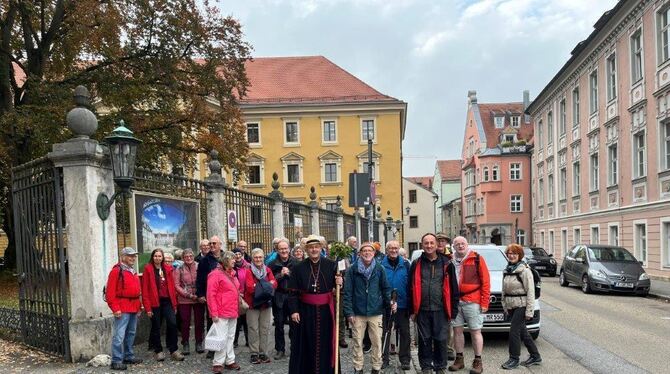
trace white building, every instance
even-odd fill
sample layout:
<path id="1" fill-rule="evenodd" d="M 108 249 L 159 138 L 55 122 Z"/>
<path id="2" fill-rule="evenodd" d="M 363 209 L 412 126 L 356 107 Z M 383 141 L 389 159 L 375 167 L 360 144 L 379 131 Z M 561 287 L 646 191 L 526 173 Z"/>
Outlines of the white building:
<path id="1" fill-rule="evenodd" d="M 403 221 L 404 241 L 403 245 L 410 255 L 413 250 L 419 249 L 421 237 L 426 233 L 431 232 L 435 232 L 436 217 L 435 208 L 436 210 L 435 202 L 438 197 L 430 188 L 430 186 L 423 183 L 417 183 L 414 181 L 424 181 L 429 182 L 430 177 L 419 177 L 407 178 L 403 177 L 402 181 L 403 185 L 403 200 L 404 212 Z"/>

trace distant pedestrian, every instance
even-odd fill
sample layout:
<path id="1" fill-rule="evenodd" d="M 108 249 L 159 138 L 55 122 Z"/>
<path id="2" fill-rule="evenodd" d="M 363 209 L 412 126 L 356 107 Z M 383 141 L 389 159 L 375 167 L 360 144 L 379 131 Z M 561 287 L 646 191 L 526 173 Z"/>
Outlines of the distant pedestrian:
<path id="1" fill-rule="evenodd" d="M 141 309 L 141 286 L 139 277 L 134 268 L 137 258 L 137 251 L 130 247 L 124 247 L 121 252 L 121 262 L 113 267 L 109 274 L 105 291 L 106 301 L 114 316 L 112 339 L 112 351 L 111 370 L 127 370 L 127 364 L 132 365 L 142 363 L 141 359 L 135 357 L 133 347 L 136 333 L 137 319 Z"/>
<path id="2" fill-rule="evenodd" d="M 234 267 L 235 257 L 234 252 L 224 251 L 218 259 L 219 267 L 208 274 L 207 299 L 208 309 L 213 321 L 213 329 L 224 338 L 224 344 L 220 350 L 214 353 L 212 371 L 215 373 L 222 373 L 224 368 L 230 370 L 240 370 L 240 366 L 235 360 L 235 355 L 233 343 L 238 315 L 239 301 L 239 283 L 235 275 Z"/>
<path id="3" fill-rule="evenodd" d="M 251 364 L 268 363 L 271 361 L 267 354 L 272 315 L 271 302 L 277 283 L 272 272 L 269 267 L 264 264 L 264 253 L 262 249 L 258 248 L 254 248 L 251 255 L 252 262 L 247 271 L 244 287 L 244 296 L 245 300 L 249 306 L 246 315 L 249 332 L 249 346 L 251 353 Z"/>
<path id="4" fill-rule="evenodd" d="M 180 268 L 173 270 L 173 275 L 175 286 L 177 292 L 178 310 L 178 315 L 180 319 L 182 354 L 186 355 L 190 355 L 190 347 L 189 342 L 190 334 L 191 316 L 193 316 L 194 323 L 195 349 L 197 353 L 204 353 L 203 342 L 204 322 L 205 304 L 199 302 L 196 293 L 197 264 L 194 260 L 194 252 L 190 249 L 186 249 L 182 254 L 183 260 L 183 264 Z"/>
<path id="5" fill-rule="evenodd" d="M 401 247 L 398 252 L 400 256 L 407 260 L 409 260 L 408 254 L 405 248 L 403 247 Z"/>
<path id="6" fill-rule="evenodd" d="M 151 260 L 144 268 L 142 279 L 142 300 L 146 313 L 151 319 L 150 341 L 157 361 L 162 361 L 166 358 L 161 343 L 161 330 L 162 322 L 166 321 L 166 345 L 173 360 L 178 361 L 184 361 L 184 356 L 178 351 L 177 340 L 176 312 L 177 304 L 176 294 L 171 265 L 163 262 L 164 254 L 160 248 L 155 248 L 151 254 Z"/>
<path id="7" fill-rule="evenodd" d="M 188 248 L 187 248 L 183 250 L 181 249 L 175 250 L 174 255 L 174 260 L 172 264 L 173 268 L 173 269 L 177 269 L 183 265 L 183 254 L 185 250 L 190 250 L 192 253 L 192 249 Z"/>
<path id="8" fill-rule="evenodd" d="M 297 262 L 302 262 L 300 261 L 304 260 L 304 251 L 301 247 L 300 244 L 297 244 L 293 249 L 291 254 L 292 256 Z"/>
<path id="9" fill-rule="evenodd" d="M 386 277 L 390 285 L 391 289 L 395 291 L 397 296 L 397 311 L 391 314 L 389 309 L 384 315 L 383 326 L 390 326 L 389 318 L 394 321 L 399 334 L 399 358 L 402 370 L 410 370 L 410 363 L 411 359 L 410 352 L 410 331 L 409 326 L 408 291 L 409 271 L 410 265 L 408 261 L 399 255 L 399 242 L 395 240 L 387 241 L 386 248 L 386 255 L 381 264 L 385 271 Z M 384 368 L 389 365 L 389 345 L 384 347 L 382 359 Z M 389 337 L 392 332 L 388 331 Z"/>
<path id="10" fill-rule="evenodd" d="M 235 248 L 233 251 L 235 260 L 234 265 L 235 275 L 238 280 L 240 287 L 240 293 L 243 293 L 247 271 L 246 269 L 251 265 L 244 259 L 243 254 L 239 249 Z M 249 344 L 249 339 L 248 326 L 246 320 L 246 315 L 242 315 L 238 317 L 235 334 L 234 341 L 234 348 L 238 348 L 238 337 L 241 330 L 244 332 L 245 344 L 248 348 Z"/>
<path id="11" fill-rule="evenodd" d="M 251 262 L 251 257 L 248 252 L 248 245 L 246 241 L 242 240 L 238 241 L 236 248 L 240 249 L 240 250 L 243 254 L 244 258 L 247 262 Z"/>
<path id="12" fill-rule="evenodd" d="M 526 327 L 526 320 L 532 320 L 534 312 L 535 293 L 533 275 L 527 264 L 521 261 L 524 256 L 523 247 L 517 244 L 509 244 L 506 249 L 508 264 L 503 274 L 502 303 L 505 314 L 511 317 L 511 324 L 509 336 L 509 360 L 502 364 L 502 368 L 507 370 L 519 367 L 520 357 L 520 343 L 523 342 L 530 355 L 528 359 L 521 364 L 527 366 L 539 364 L 543 361 L 538 350 Z"/>
<path id="13" fill-rule="evenodd" d="M 210 244 L 208 239 L 202 239 L 199 244 L 199 253 L 195 256 L 195 261 L 199 263 L 203 257 L 205 257 L 210 250 L 211 248 Z"/>

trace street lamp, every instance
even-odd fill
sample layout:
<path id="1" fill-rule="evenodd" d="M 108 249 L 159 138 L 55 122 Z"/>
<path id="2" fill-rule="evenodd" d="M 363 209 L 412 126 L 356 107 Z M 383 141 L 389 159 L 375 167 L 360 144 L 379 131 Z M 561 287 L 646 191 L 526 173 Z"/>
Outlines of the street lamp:
<path id="1" fill-rule="evenodd" d="M 110 199 L 106 194 L 101 192 L 98 196 L 96 201 L 97 213 L 101 220 L 106 220 L 109 215 L 110 208 L 118 195 L 128 193 L 134 182 L 135 166 L 138 146 L 141 141 L 133 136 L 132 131 L 125 127 L 125 123 L 122 119 L 109 136 L 105 137 L 104 141 L 108 146 L 110 153 L 114 181 L 120 190 L 113 194 Z"/>
<path id="2" fill-rule="evenodd" d="M 409 207 L 408 205 L 405 209 L 406 215 L 409 216 L 411 209 L 410 205 Z"/>

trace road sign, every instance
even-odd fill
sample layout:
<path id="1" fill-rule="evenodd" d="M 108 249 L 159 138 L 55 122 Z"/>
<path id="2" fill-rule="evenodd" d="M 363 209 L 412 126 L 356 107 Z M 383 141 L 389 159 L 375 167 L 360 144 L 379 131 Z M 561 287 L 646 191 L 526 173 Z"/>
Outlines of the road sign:
<path id="1" fill-rule="evenodd" d="M 237 223 L 238 225 L 237 215 L 236 211 L 232 210 L 228 210 L 227 213 L 228 236 L 228 240 L 233 242 L 237 242 L 238 238 L 237 233 Z"/>

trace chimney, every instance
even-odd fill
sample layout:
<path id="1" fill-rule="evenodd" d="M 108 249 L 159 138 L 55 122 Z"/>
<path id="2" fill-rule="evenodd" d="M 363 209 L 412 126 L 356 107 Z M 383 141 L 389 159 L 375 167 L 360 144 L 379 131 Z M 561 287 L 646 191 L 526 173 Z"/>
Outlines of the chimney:
<path id="1" fill-rule="evenodd" d="M 529 95 L 529 90 L 524 90 L 523 93 L 523 107 L 524 113 L 530 104 Z M 525 123 L 528 124 L 530 123 L 530 115 L 526 114 L 524 116 Z"/>
<path id="2" fill-rule="evenodd" d="M 478 103 L 477 102 L 476 90 L 469 90 L 468 93 L 468 105 L 474 104 Z"/>

